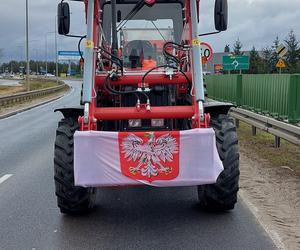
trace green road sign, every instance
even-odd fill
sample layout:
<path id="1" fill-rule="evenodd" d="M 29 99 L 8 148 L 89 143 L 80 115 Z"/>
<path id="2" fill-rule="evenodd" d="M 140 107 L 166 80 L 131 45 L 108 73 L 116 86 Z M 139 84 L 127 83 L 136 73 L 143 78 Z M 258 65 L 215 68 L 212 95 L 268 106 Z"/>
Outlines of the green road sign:
<path id="1" fill-rule="evenodd" d="M 223 70 L 248 70 L 249 68 L 249 56 L 223 56 Z"/>

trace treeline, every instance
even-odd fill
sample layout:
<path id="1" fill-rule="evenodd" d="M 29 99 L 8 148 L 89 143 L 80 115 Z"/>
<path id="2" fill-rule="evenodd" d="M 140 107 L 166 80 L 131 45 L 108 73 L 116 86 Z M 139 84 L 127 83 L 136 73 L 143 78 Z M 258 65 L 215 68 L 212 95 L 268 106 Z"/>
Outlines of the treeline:
<path id="1" fill-rule="evenodd" d="M 26 72 L 26 61 L 17 61 L 13 60 L 9 62 L 1 64 L 0 68 L 0 72 L 2 73 L 6 72 L 21 73 L 25 74 Z M 31 73 L 35 73 L 44 74 L 46 71 L 46 62 L 44 61 L 40 61 L 30 60 L 30 71 Z M 59 74 L 62 73 L 67 73 L 68 71 L 69 64 L 67 63 L 58 63 L 58 70 Z M 47 62 L 47 72 L 53 74 L 55 74 L 56 67 L 56 63 L 54 62 L 49 62 L 51 61 Z M 78 63 L 71 63 L 71 68 L 73 72 L 81 73 L 80 72 L 80 64 Z"/>
<path id="2" fill-rule="evenodd" d="M 264 73 L 276 73 L 279 71 L 276 67 L 277 62 L 280 58 L 277 53 L 276 49 L 281 43 L 285 45 L 288 50 L 287 54 L 283 58 L 287 66 L 287 67 L 282 69 L 282 73 L 300 73 L 300 50 L 299 41 L 297 41 L 295 33 L 291 30 L 288 35 L 286 39 L 282 41 L 279 40 L 278 35 L 274 40 L 272 45 L 264 48 L 260 52 L 253 46 L 250 52 L 250 67 L 248 71 L 243 71 L 243 73 L 257 74 Z M 243 55 L 244 53 L 242 50 L 243 45 L 239 39 L 233 44 L 233 51 L 230 51 L 230 46 L 228 45 L 225 46 L 224 52 L 230 52 L 235 55 Z"/>

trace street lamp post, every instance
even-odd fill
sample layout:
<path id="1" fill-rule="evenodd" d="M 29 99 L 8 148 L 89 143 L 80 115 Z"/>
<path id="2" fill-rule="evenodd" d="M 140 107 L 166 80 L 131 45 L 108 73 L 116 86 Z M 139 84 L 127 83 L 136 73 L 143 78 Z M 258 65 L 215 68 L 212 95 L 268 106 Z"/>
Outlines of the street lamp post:
<path id="1" fill-rule="evenodd" d="M 48 68 L 48 48 L 47 35 L 50 34 L 56 33 L 55 34 L 55 50 L 57 50 L 57 43 L 56 32 L 54 31 L 48 31 L 50 32 L 46 32 L 45 35 L 45 57 L 46 61 L 45 59 L 46 69 L 46 76 L 47 78 Z M 57 54 L 56 56 L 56 65 L 57 63 Z M 58 67 L 57 65 L 56 67 Z"/>
<path id="2" fill-rule="evenodd" d="M 56 56 L 55 54 L 56 64 L 56 80 L 58 85 L 58 53 L 57 49 L 58 51 L 57 40 L 57 14 L 55 17 L 55 32 L 54 30 L 55 34 L 55 52 Z"/>
<path id="3" fill-rule="evenodd" d="M 46 67 L 45 71 L 46 69 L 45 73 L 45 77 L 47 77 L 48 70 L 47 59 L 48 61 L 47 54 L 47 34 L 49 33 L 46 33 L 45 38 L 45 67 Z"/>
<path id="4" fill-rule="evenodd" d="M 28 0 L 26 0 L 26 60 L 27 64 L 26 71 L 26 77 L 27 91 L 30 91 L 30 87 L 29 74 L 30 69 L 29 60 L 29 32 L 28 15 Z"/>

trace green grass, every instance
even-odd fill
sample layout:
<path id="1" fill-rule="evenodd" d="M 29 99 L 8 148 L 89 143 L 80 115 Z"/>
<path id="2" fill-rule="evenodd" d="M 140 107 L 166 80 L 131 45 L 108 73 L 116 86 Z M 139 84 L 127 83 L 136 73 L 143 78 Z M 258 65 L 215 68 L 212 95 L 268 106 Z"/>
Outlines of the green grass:
<path id="1" fill-rule="evenodd" d="M 240 128 L 238 128 L 238 134 L 240 143 L 249 153 L 255 157 L 256 155 L 260 158 L 262 158 L 268 161 L 272 167 L 288 167 L 292 169 L 296 174 L 300 176 L 300 147 L 292 144 L 282 139 L 280 148 L 275 148 L 274 145 L 274 136 L 270 134 L 257 129 L 257 135 L 252 137 L 252 130 L 250 126 L 244 123 L 240 122 Z"/>
<path id="2" fill-rule="evenodd" d="M 37 90 L 47 88 L 53 87 L 57 86 L 57 84 L 56 80 L 42 79 L 31 79 L 30 82 L 30 90 Z M 25 86 L 26 82 L 24 81 L 22 81 L 21 84 L 23 84 Z"/>
<path id="3" fill-rule="evenodd" d="M 44 79 L 30 79 L 30 90 L 38 90 L 53 87 L 57 86 L 57 84 L 56 80 Z M 23 80 L 21 81 L 20 82 L 21 86 L 0 86 L 0 96 L 14 94 L 27 91 L 26 82 L 27 81 Z"/>
<path id="4" fill-rule="evenodd" d="M 20 92 L 25 91 L 25 88 L 22 86 L 0 86 L 0 96 L 6 96 L 4 95 L 14 94 Z"/>

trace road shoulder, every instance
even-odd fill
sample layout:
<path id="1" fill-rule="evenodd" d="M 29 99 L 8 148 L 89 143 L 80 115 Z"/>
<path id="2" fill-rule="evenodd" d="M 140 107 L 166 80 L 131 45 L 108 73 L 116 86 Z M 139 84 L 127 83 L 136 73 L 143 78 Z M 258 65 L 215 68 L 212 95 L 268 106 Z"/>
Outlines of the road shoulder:
<path id="1" fill-rule="evenodd" d="M 241 141 L 240 145 L 241 157 L 241 162 L 240 166 L 241 170 L 240 183 L 240 196 L 248 206 L 259 222 L 265 229 L 279 249 L 298 249 L 300 242 L 300 178 L 296 175 L 288 168 L 273 168 L 268 161 L 260 158 L 252 151 L 247 146 L 245 142 Z"/>

